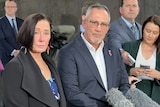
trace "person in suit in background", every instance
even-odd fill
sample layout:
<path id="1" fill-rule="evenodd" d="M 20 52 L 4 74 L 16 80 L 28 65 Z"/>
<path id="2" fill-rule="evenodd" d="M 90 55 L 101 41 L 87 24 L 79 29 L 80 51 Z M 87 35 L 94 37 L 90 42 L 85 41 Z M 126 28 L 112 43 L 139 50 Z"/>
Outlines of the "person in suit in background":
<path id="1" fill-rule="evenodd" d="M 140 10 L 138 0 L 121 0 L 121 5 L 119 10 L 120 10 L 121 17 L 119 17 L 119 19 L 111 23 L 111 26 L 108 33 L 107 38 L 105 38 L 110 44 L 116 46 L 121 52 L 123 59 L 125 63 L 131 65 L 131 64 L 128 60 L 128 53 L 123 50 L 122 45 L 123 43 L 135 40 L 140 39 L 142 35 L 141 34 L 141 25 L 135 21 L 136 18 L 139 13 Z M 130 28 L 132 27 L 133 29 Z"/>
<path id="2" fill-rule="evenodd" d="M 2 87 L 2 99 L 4 106 L 5 107 L 66 107 L 66 102 L 59 74 L 56 69 L 56 67 L 54 61 L 47 55 L 46 50 L 49 51 L 47 47 L 48 47 L 50 43 L 52 27 L 52 23 L 50 18 L 43 14 L 36 13 L 28 16 L 22 25 L 18 34 L 17 39 L 22 45 L 23 47 L 20 51 L 20 53 L 9 62 L 6 65 L 5 70 L 3 74 Z"/>
<path id="3" fill-rule="evenodd" d="M 144 22 L 142 26 L 142 39 L 130 42 L 123 44 L 123 49 L 132 55 L 135 60 L 136 60 L 135 64 L 131 66 L 127 65 L 126 66 L 127 71 L 129 75 L 132 75 L 137 77 L 140 79 L 142 79 L 142 81 L 136 84 L 136 87 L 143 91 L 145 93 L 155 101 L 160 104 L 160 97 L 159 99 L 160 93 L 160 16 L 153 15 L 153 16 L 148 17 Z"/>
<path id="4" fill-rule="evenodd" d="M 86 12 L 89 7 L 90 6 L 96 4 L 101 4 L 99 2 L 95 1 L 89 1 L 85 2 L 83 6 L 81 11 L 81 15 L 82 19 L 81 19 L 82 21 L 82 23 L 85 18 Z M 84 29 L 81 23 L 80 28 L 80 32 L 84 32 Z"/>
<path id="5" fill-rule="evenodd" d="M 6 13 L 5 16 L 3 16 L 0 20 L 0 52 L 2 56 L 2 59 L 1 59 L 4 66 L 14 57 L 19 53 L 19 50 L 21 46 L 16 40 L 16 37 L 19 29 L 23 22 L 23 19 L 21 19 L 17 17 L 16 16 L 17 8 L 17 4 L 15 0 L 6 0 L 5 2 L 5 6 L 4 8 Z"/>
<path id="6" fill-rule="evenodd" d="M 108 43 L 104 43 L 103 39 L 104 39 L 106 34 L 109 29 L 110 25 L 110 13 L 107 7 L 103 5 L 97 4 L 98 5 L 93 5 L 89 7 L 86 13 L 85 18 L 82 23 L 85 30 L 85 32 L 78 35 L 77 34 L 77 38 L 68 44 L 61 48 L 58 57 L 58 71 L 60 72 L 61 80 L 62 78 L 62 83 L 66 97 L 67 101 L 67 106 L 70 107 L 110 107 L 105 99 L 105 93 L 110 89 L 113 87 L 117 88 L 124 93 L 126 93 L 129 88 L 128 77 L 124 64 L 119 51 L 117 48 L 108 46 Z"/>

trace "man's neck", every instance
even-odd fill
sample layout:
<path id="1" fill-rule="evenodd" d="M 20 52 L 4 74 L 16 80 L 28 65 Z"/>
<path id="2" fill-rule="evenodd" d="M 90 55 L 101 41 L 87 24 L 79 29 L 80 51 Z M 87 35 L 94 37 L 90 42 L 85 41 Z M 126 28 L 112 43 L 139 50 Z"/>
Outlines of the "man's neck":
<path id="1" fill-rule="evenodd" d="M 123 20 L 124 20 L 132 24 L 136 23 L 135 22 L 135 19 L 127 19 L 122 16 L 121 16 Z"/>
<path id="2" fill-rule="evenodd" d="M 12 15 L 6 14 L 6 16 L 11 18 L 15 18 L 15 15 Z"/>

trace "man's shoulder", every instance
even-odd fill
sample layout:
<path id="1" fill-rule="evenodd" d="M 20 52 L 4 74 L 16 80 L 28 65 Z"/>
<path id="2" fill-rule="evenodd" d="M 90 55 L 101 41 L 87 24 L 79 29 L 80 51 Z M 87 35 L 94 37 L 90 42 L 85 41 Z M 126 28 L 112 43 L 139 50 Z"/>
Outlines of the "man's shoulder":
<path id="1" fill-rule="evenodd" d="M 16 17 L 16 20 L 21 21 L 23 22 L 24 20 L 22 18 Z"/>
<path id="2" fill-rule="evenodd" d="M 6 16 L 2 16 L 0 19 L 0 25 L 2 26 L 6 25 L 7 21 L 8 20 Z"/>
<path id="3" fill-rule="evenodd" d="M 8 18 L 6 16 L 2 16 L 1 18 L 0 16 L 0 20 L 6 20 Z"/>
<path id="4" fill-rule="evenodd" d="M 140 45 L 141 41 L 142 40 L 133 40 L 135 41 L 126 42 L 123 44 L 123 48 L 130 47 L 128 48 L 133 48 L 133 50 L 135 46 L 136 47 Z"/>
<path id="5" fill-rule="evenodd" d="M 140 23 L 136 22 L 135 22 L 139 29 L 141 30 L 142 29 L 142 25 Z"/>
<path id="6" fill-rule="evenodd" d="M 122 22 L 122 18 L 120 17 L 117 19 L 112 22 L 111 21 L 111 25 L 117 25 L 121 23 Z"/>
<path id="7" fill-rule="evenodd" d="M 122 19 L 120 18 L 118 18 L 118 19 L 112 22 L 111 23 L 110 30 L 113 30 L 115 33 L 115 31 L 119 31 L 123 30 L 123 27 L 126 26 Z"/>

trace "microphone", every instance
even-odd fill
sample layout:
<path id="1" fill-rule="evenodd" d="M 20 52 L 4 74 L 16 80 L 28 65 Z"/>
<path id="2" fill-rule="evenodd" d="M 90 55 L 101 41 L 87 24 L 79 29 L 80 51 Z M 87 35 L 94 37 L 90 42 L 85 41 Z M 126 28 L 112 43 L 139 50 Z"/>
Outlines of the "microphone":
<path id="1" fill-rule="evenodd" d="M 126 96 L 126 98 L 130 100 L 136 107 L 160 107 L 160 105 L 154 101 L 143 92 L 140 90 L 136 88 L 130 88 L 127 92 L 125 96 Z"/>
<path id="2" fill-rule="evenodd" d="M 126 99 L 126 98 L 121 91 L 120 91 L 116 88 L 111 88 L 106 94 L 105 96 L 107 101 L 111 106 L 116 107 L 136 107 L 129 101 L 131 100 Z"/>

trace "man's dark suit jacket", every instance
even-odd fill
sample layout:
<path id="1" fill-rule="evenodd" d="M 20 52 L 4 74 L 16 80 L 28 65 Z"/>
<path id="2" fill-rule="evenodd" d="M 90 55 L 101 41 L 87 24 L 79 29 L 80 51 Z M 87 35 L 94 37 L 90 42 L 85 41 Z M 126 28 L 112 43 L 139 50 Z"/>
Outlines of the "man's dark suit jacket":
<path id="1" fill-rule="evenodd" d="M 5 106 L 3 107 L 66 107 L 66 102 L 62 87 L 62 86 L 59 74 L 56 69 L 56 67 L 54 63 L 51 58 L 46 55 L 44 52 L 43 57 L 43 58 L 49 67 L 50 68 L 52 77 L 54 77 L 57 84 L 60 95 L 60 99 L 59 104 L 60 104 L 59 106 L 55 97 L 52 92 L 48 82 L 43 76 L 40 69 L 35 62 L 29 53 L 29 52 L 25 54 L 23 50 L 23 53 L 22 51 L 16 56 L 18 57 L 13 58 L 6 66 L 5 70 L 3 74 L 3 78 L 2 87 L 3 99 L 2 97 Z"/>
<path id="2" fill-rule="evenodd" d="M 122 44 L 126 42 L 132 41 L 136 40 L 135 36 L 132 32 L 131 30 L 124 21 L 121 17 L 119 19 L 114 21 L 115 22 L 112 22 L 108 33 L 106 37 L 106 40 L 111 44 L 114 46 L 115 46 L 119 49 L 123 48 L 122 47 Z M 139 31 L 139 38 L 143 37 L 142 36 L 142 26 L 138 23 L 137 22 L 135 23 L 137 28 Z"/>
<path id="3" fill-rule="evenodd" d="M 5 16 L 1 18 L 0 21 L 0 49 L 1 59 L 3 64 L 6 65 L 7 62 L 8 64 L 8 60 L 9 61 L 14 57 L 10 55 L 14 49 L 18 49 L 19 50 L 21 46 L 16 40 L 16 36 L 13 29 L 6 16 Z M 23 21 L 22 19 L 16 17 L 17 27 L 19 31 L 20 26 L 22 25 Z"/>
<path id="4" fill-rule="evenodd" d="M 106 91 L 103 84 L 97 67 L 94 60 L 87 47 L 82 39 L 80 35 L 78 35 L 78 36 L 75 40 L 70 43 L 66 45 L 60 50 L 58 58 L 58 71 L 60 72 L 61 80 L 62 78 L 62 83 L 66 97 L 68 103 L 68 107 L 108 107 L 108 103 L 106 102 L 105 97 Z M 112 88 L 113 87 L 117 88 L 123 92 L 124 94 L 129 88 L 127 71 L 126 70 L 119 51 L 117 48 L 113 47 L 109 47 L 107 43 L 105 43 L 103 50 L 105 62 L 107 78 L 108 90 Z"/>

